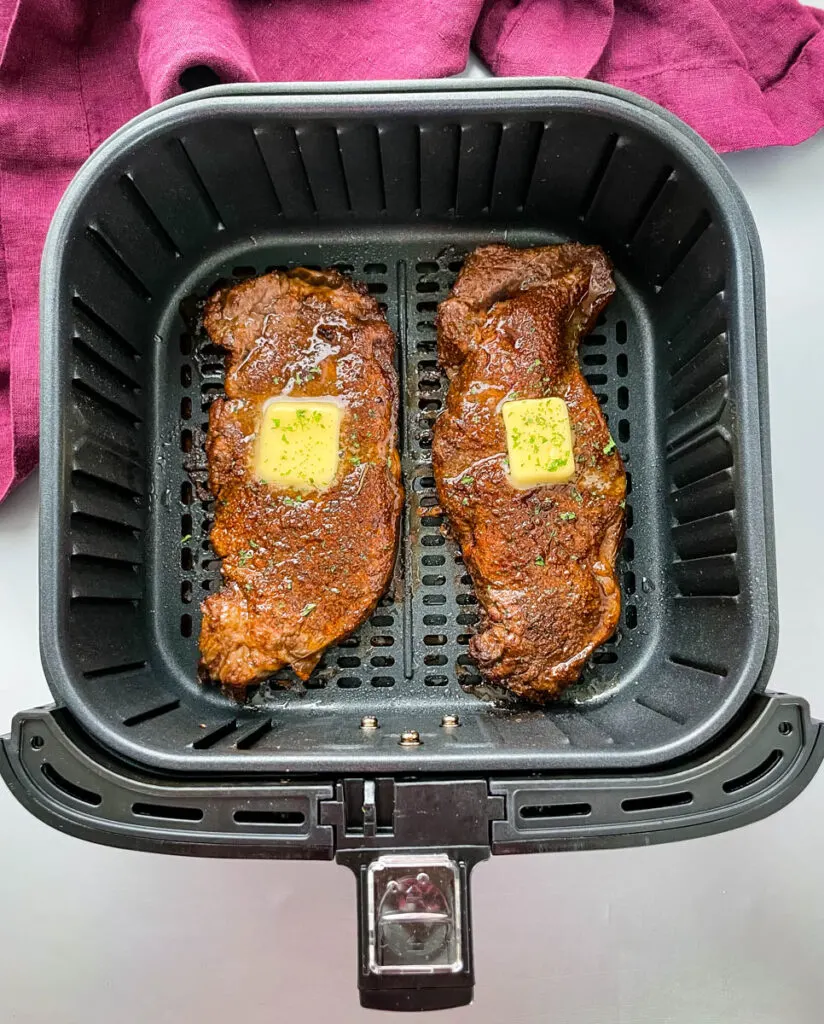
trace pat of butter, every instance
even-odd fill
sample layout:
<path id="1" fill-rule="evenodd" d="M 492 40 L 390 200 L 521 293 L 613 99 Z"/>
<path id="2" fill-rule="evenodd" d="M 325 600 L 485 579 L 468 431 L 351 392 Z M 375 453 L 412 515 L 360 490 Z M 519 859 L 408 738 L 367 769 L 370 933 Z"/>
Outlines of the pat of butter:
<path id="1" fill-rule="evenodd" d="M 339 458 L 339 438 L 342 409 L 336 402 L 319 400 L 303 401 L 274 399 L 264 406 L 255 455 L 255 471 L 259 479 L 279 487 L 302 490 L 326 488 L 332 483 L 337 473 Z"/>
<path id="2" fill-rule="evenodd" d="M 570 422 L 566 403 L 558 397 L 506 401 L 501 408 L 506 431 L 511 483 L 516 487 L 525 488 L 538 485 L 563 483 L 571 479 L 575 470 Z"/>

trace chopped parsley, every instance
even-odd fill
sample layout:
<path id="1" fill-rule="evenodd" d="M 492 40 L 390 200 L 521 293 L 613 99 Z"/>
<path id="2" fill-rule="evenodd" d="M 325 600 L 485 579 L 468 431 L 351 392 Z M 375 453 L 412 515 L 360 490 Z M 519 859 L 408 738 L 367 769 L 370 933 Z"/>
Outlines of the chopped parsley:
<path id="1" fill-rule="evenodd" d="M 583 497 L 580 492 L 577 488 L 573 486 L 570 490 L 571 495 L 575 501 L 579 504 L 583 504 Z"/>
<path id="2" fill-rule="evenodd" d="M 300 613 L 300 617 L 306 617 L 317 607 L 317 603 L 307 603 L 303 608 Z"/>
<path id="3" fill-rule="evenodd" d="M 614 439 L 610 438 L 609 442 L 602 448 L 603 454 L 608 455 L 612 453 L 616 448 L 616 444 Z"/>
<path id="4" fill-rule="evenodd" d="M 239 566 L 245 566 L 252 557 L 254 553 L 252 549 L 247 549 L 239 552 L 238 560 Z"/>
<path id="5" fill-rule="evenodd" d="M 299 498 L 293 498 L 288 496 L 284 496 L 281 500 L 284 505 L 292 507 L 298 507 L 303 503 L 303 499 Z"/>
<path id="6" fill-rule="evenodd" d="M 626 501 L 622 499 L 619 504 L 619 506 L 623 509 L 625 509 L 626 505 Z"/>
<path id="7" fill-rule="evenodd" d="M 466 486 L 471 486 L 474 482 L 474 477 L 466 475 L 461 479 L 461 483 Z"/>
<path id="8" fill-rule="evenodd" d="M 545 561 L 543 557 L 538 555 L 535 559 L 535 564 L 539 566 L 543 566 L 545 565 Z"/>
<path id="9" fill-rule="evenodd" d="M 571 521 L 576 519 L 576 513 L 572 511 L 567 511 L 559 513 L 559 519 L 567 521 Z"/>
<path id="10" fill-rule="evenodd" d="M 184 544 L 188 542 L 188 541 L 192 539 L 192 535 L 191 534 L 187 534 L 181 538 L 181 544 Z"/>

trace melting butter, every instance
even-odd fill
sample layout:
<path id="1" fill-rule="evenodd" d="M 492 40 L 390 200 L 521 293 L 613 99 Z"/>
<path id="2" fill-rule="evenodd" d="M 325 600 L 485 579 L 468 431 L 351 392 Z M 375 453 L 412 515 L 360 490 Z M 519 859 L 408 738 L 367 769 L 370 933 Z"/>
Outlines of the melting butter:
<path id="1" fill-rule="evenodd" d="M 334 481 L 338 469 L 340 428 L 343 410 L 335 400 L 322 400 L 271 399 L 264 407 L 255 452 L 255 471 L 258 478 L 277 487 L 301 490 L 324 489 Z"/>
<path id="2" fill-rule="evenodd" d="M 506 401 L 501 407 L 506 433 L 511 482 L 515 487 L 526 488 L 538 485 L 563 483 L 571 479 L 575 471 L 570 421 L 566 403 L 556 396 L 547 398 Z"/>

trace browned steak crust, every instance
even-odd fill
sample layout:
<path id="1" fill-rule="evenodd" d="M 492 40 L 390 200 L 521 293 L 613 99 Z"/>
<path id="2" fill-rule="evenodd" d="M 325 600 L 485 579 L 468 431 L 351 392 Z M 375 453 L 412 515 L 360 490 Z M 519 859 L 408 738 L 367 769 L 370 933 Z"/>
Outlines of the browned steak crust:
<path id="1" fill-rule="evenodd" d="M 496 244 L 475 251 L 467 260 L 448 299 L 438 308 L 438 356 L 450 379 L 446 405 L 434 428 L 433 463 L 440 502 L 459 542 L 482 609 L 482 622 L 469 647 L 484 677 L 532 701 L 553 698 L 578 677 L 593 650 L 614 632 L 620 612 L 620 595 L 614 565 L 624 526 L 625 471 L 598 403 L 579 369 L 576 348 L 614 292 L 609 261 L 599 247 L 568 245 L 519 250 Z M 506 434 L 499 406 L 507 398 L 561 397 L 568 404 L 577 472 L 569 483 L 518 490 L 507 481 Z"/>
<path id="2" fill-rule="evenodd" d="M 355 630 L 367 617 L 388 585 L 393 569 L 403 497 L 395 438 L 399 386 L 393 364 L 395 338 L 375 300 L 361 287 L 334 271 L 316 272 L 300 269 L 286 273 L 275 272 L 217 291 L 208 302 L 203 323 L 212 341 L 228 350 L 225 397 L 211 405 L 207 447 L 210 487 L 217 500 L 211 541 L 222 562 L 224 587 L 204 601 L 200 647 L 205 668 L 212 679 L 237 688 L 253 683 L 289 664 L 301 678 L 307 679 L 326 647 Z M 276 395 L 304 398 L 335 396 L 345 407 L 340 430 L 341 457 L 337 477 L 329 489 L 301 494 L 282 491 L 255 479 L 252 454 L 265 400 Z"/>

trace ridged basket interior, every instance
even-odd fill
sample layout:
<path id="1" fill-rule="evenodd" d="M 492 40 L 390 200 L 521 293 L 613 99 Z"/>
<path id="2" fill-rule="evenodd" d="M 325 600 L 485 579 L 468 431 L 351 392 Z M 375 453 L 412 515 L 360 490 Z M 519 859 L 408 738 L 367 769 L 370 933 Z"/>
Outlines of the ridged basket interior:
<path id="1" fill-rule="evenodd" d="M 391 97 L 309 102 L 204 98 L 158 114 L 95 158 L 72 193 L 47 269 L 55 305 L 44 325 L 44 428 L 45 554 L 59 563 L 47 571 L 43 651 L 51 686 L 100 742 L 152 765 L 179 769 L 358 770 L 572 767 L 649 763 L 696 745 L 731 714 L 756 684 L 766 645 L 767 615 L 759 472 L 755 337 L 748 329 L 742 253 L 730 207 L 678 147 L 601 98 L 570 109 L 570 95 L 548 95 L 542 104 L 511 96 L 476 103 L 419 96 L 415 109 L 393 109 Z M 214 507 L 206 485 L 203 440 L 210 402 L 222 392 L 223 356 L 197 328 L 197 302 L 219 281 L 293 265 L 336 266 L 369 285 L 396 331 L 403 401 L 399 430 L 408 500 L 394 584 L 364 628 L 329 651 L 309 684 L 297 685 L 285 674 L 252 691 L 244 706 L 197 680 L 199 602 L 220 584 L 219 564 L 207 540 Z M 527 246 L 566 239 L 599 242 L 614 260 L 619 292 L 580 352 L 583 369 L 603 407 L 628 469 L 627 533 L 619 563 L 624 601 L 620 627 L 562 702 L 544 710 L 491 702 L 466 649 L 478 619 L 476 600 L 457 547 L 441 530 L 430 463 L 431 432 L 446 390 L 436 359 L 434 316 L 468 250 L 496 239 Z M 424 745 L 410 751 L 397 743 L 401 729 L 418 729 Z M 379 717 L 378 731 L 360 730 L 363 714 Z M 460 728 L 441 728 L 444 713 L 459 714 Z"/>

